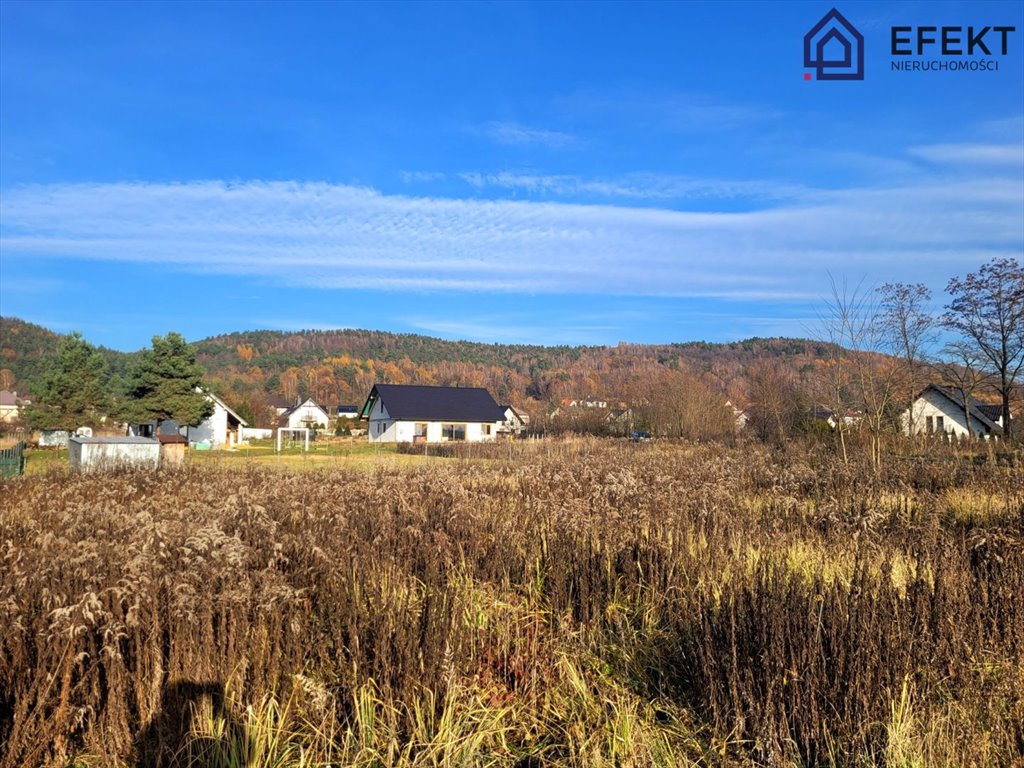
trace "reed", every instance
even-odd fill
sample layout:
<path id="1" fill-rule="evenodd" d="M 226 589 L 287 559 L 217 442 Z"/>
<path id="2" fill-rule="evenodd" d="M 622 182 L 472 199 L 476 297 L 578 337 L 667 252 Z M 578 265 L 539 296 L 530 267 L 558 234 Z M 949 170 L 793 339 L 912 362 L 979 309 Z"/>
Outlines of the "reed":
<path id="1" fill-rule="evenodd" d="M 961 454 L 874 468 L 843 464 L 823 452 L 586 439 L 460 450 L 416 465 L 300 472 L 198 465 L 177 473 L 27 477 L 0 487 L 0 766 L 328 766 L 469 766 L 1012 765 L 1024 751 L 1024 474 L 1020 461 L 983 461 Z"/>

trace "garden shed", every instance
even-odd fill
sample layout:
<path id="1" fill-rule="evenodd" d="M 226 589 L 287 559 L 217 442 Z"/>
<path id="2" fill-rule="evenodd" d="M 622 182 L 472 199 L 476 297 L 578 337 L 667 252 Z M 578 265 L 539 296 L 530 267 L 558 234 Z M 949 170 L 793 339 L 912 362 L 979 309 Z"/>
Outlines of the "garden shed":
<path id="1" fill-rule="evenodd" d="M 179 434 L 169 435 L 162 434 L 157 437 L 160 447 L 160 458 L 161 466 L 166 469 L 172 469 L 181 468 L 184 464 L 187 441 L 185 437 Z"/>
<path id="2" fill-rule="evenodd" d="M 73 472 L 101 470 L 115 468 L 123 468 L 158 469 L 160 461 L 160 443 L 156 439 L 133 436 L 121 436 L 117 437 L 72 437 L 69 441 L 69 457 L 70 467 Z"/>

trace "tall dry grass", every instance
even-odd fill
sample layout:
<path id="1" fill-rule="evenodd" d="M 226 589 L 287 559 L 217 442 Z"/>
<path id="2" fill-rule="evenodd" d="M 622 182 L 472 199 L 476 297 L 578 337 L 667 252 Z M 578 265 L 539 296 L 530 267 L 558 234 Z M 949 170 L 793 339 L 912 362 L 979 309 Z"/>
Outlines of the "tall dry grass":
<path id="1" fill-rule="evenodd" d="M 1013 765 L 1024 745 L 1024 468 L 951 455 L 940 461 L 900 461 L 878 473 L 816 454 L 773 455 L 762 449 L 582 440 L 486 448 L 412 468 L 294 474 L 198 468 L 182 473 L 30 478 L 0 486 L 0 765 L 470 765 L 564 766 L 728 765 Z"/>

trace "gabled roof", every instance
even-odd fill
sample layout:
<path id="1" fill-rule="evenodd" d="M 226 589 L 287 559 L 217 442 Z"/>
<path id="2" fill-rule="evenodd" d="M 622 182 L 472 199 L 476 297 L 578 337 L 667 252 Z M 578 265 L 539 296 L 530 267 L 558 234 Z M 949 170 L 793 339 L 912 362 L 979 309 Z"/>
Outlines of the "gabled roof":
<path id="1" fill-rule="evenodd" d="M 248 422 L 237 414 L 220 399 L 210 391 L 207 390 L 203 392 L 217 404 L 224 408 L 227 413 L 236 420 L 241 426 L 248 426 Z"/>
<path id="2" fill-rule="evenodd" d="M 968 397 L 968 406 L 970 415 L 982 423 L 988 431 L 994 434 L 1002 434 L 1002 429 L 990 415 L 995 408 L 995 418 L 999 418 L 1001 414 L 1001 407 L 986 404 L 972 397 Z M 915 400 L 921 397 L 930 390 L 938 393 L 943 396 L 955 406 L 958 414 L 962 414 L 964 410 L 964 400 L 961 394 L 955 390 L 929 383 L 919 394 Z"/>
<path id="3" fill-rule="evenodd" d="M 505 413 L 486 389 L 473 387 L 449 387 L 410 385 L 377 384 L 372 389 L 360 413 L 360 418 L 368 418 L 374 404 L 379 397 L 391 419 L 407 421 L 412 420 L 474 422 L 500 422 L 505 420 Z"/>
<path id="4" fill-rule="evenodd" d="M 530 422 L 530 416 L 524 411 L 511 404 L 503 404 L 498 406 L 502 411 L 504 415 L 511 411 L 513 415 L 525 424 Z"/>
<path id="5" fill-rule="evenodd" d="M 275 408 L 287 409 L 292 407 L 294 404 L 292 400 L 280 395 L 270 395 L 267 399 L 267 404 Z"/>
<path id="6" fill-rule="evenodd" d="M 290 407 L 279 416 L 279 420 L 285 420 L 295 412 L 301 408 L 308 406 L 317 408 L 322 411 L 325 415 L 329 416 L 328 411 L 318 404 L 311 398 L 307 398 L 307 399 Z"/>

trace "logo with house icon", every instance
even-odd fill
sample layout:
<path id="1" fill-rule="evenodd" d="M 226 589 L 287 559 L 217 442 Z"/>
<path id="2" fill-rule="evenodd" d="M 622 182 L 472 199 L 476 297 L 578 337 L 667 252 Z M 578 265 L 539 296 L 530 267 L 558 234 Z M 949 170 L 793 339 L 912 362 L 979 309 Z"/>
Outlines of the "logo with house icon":
<path id="1" fill-rule="evenodd" d="M 804 37 L 804 68 L 814 70 L 816 80 L 864 80 L 864 37 L 836 8 L 832 8 Z M 810 72 L 805 72 L 804 79 L 811 80 L 812 76 Z"/>

